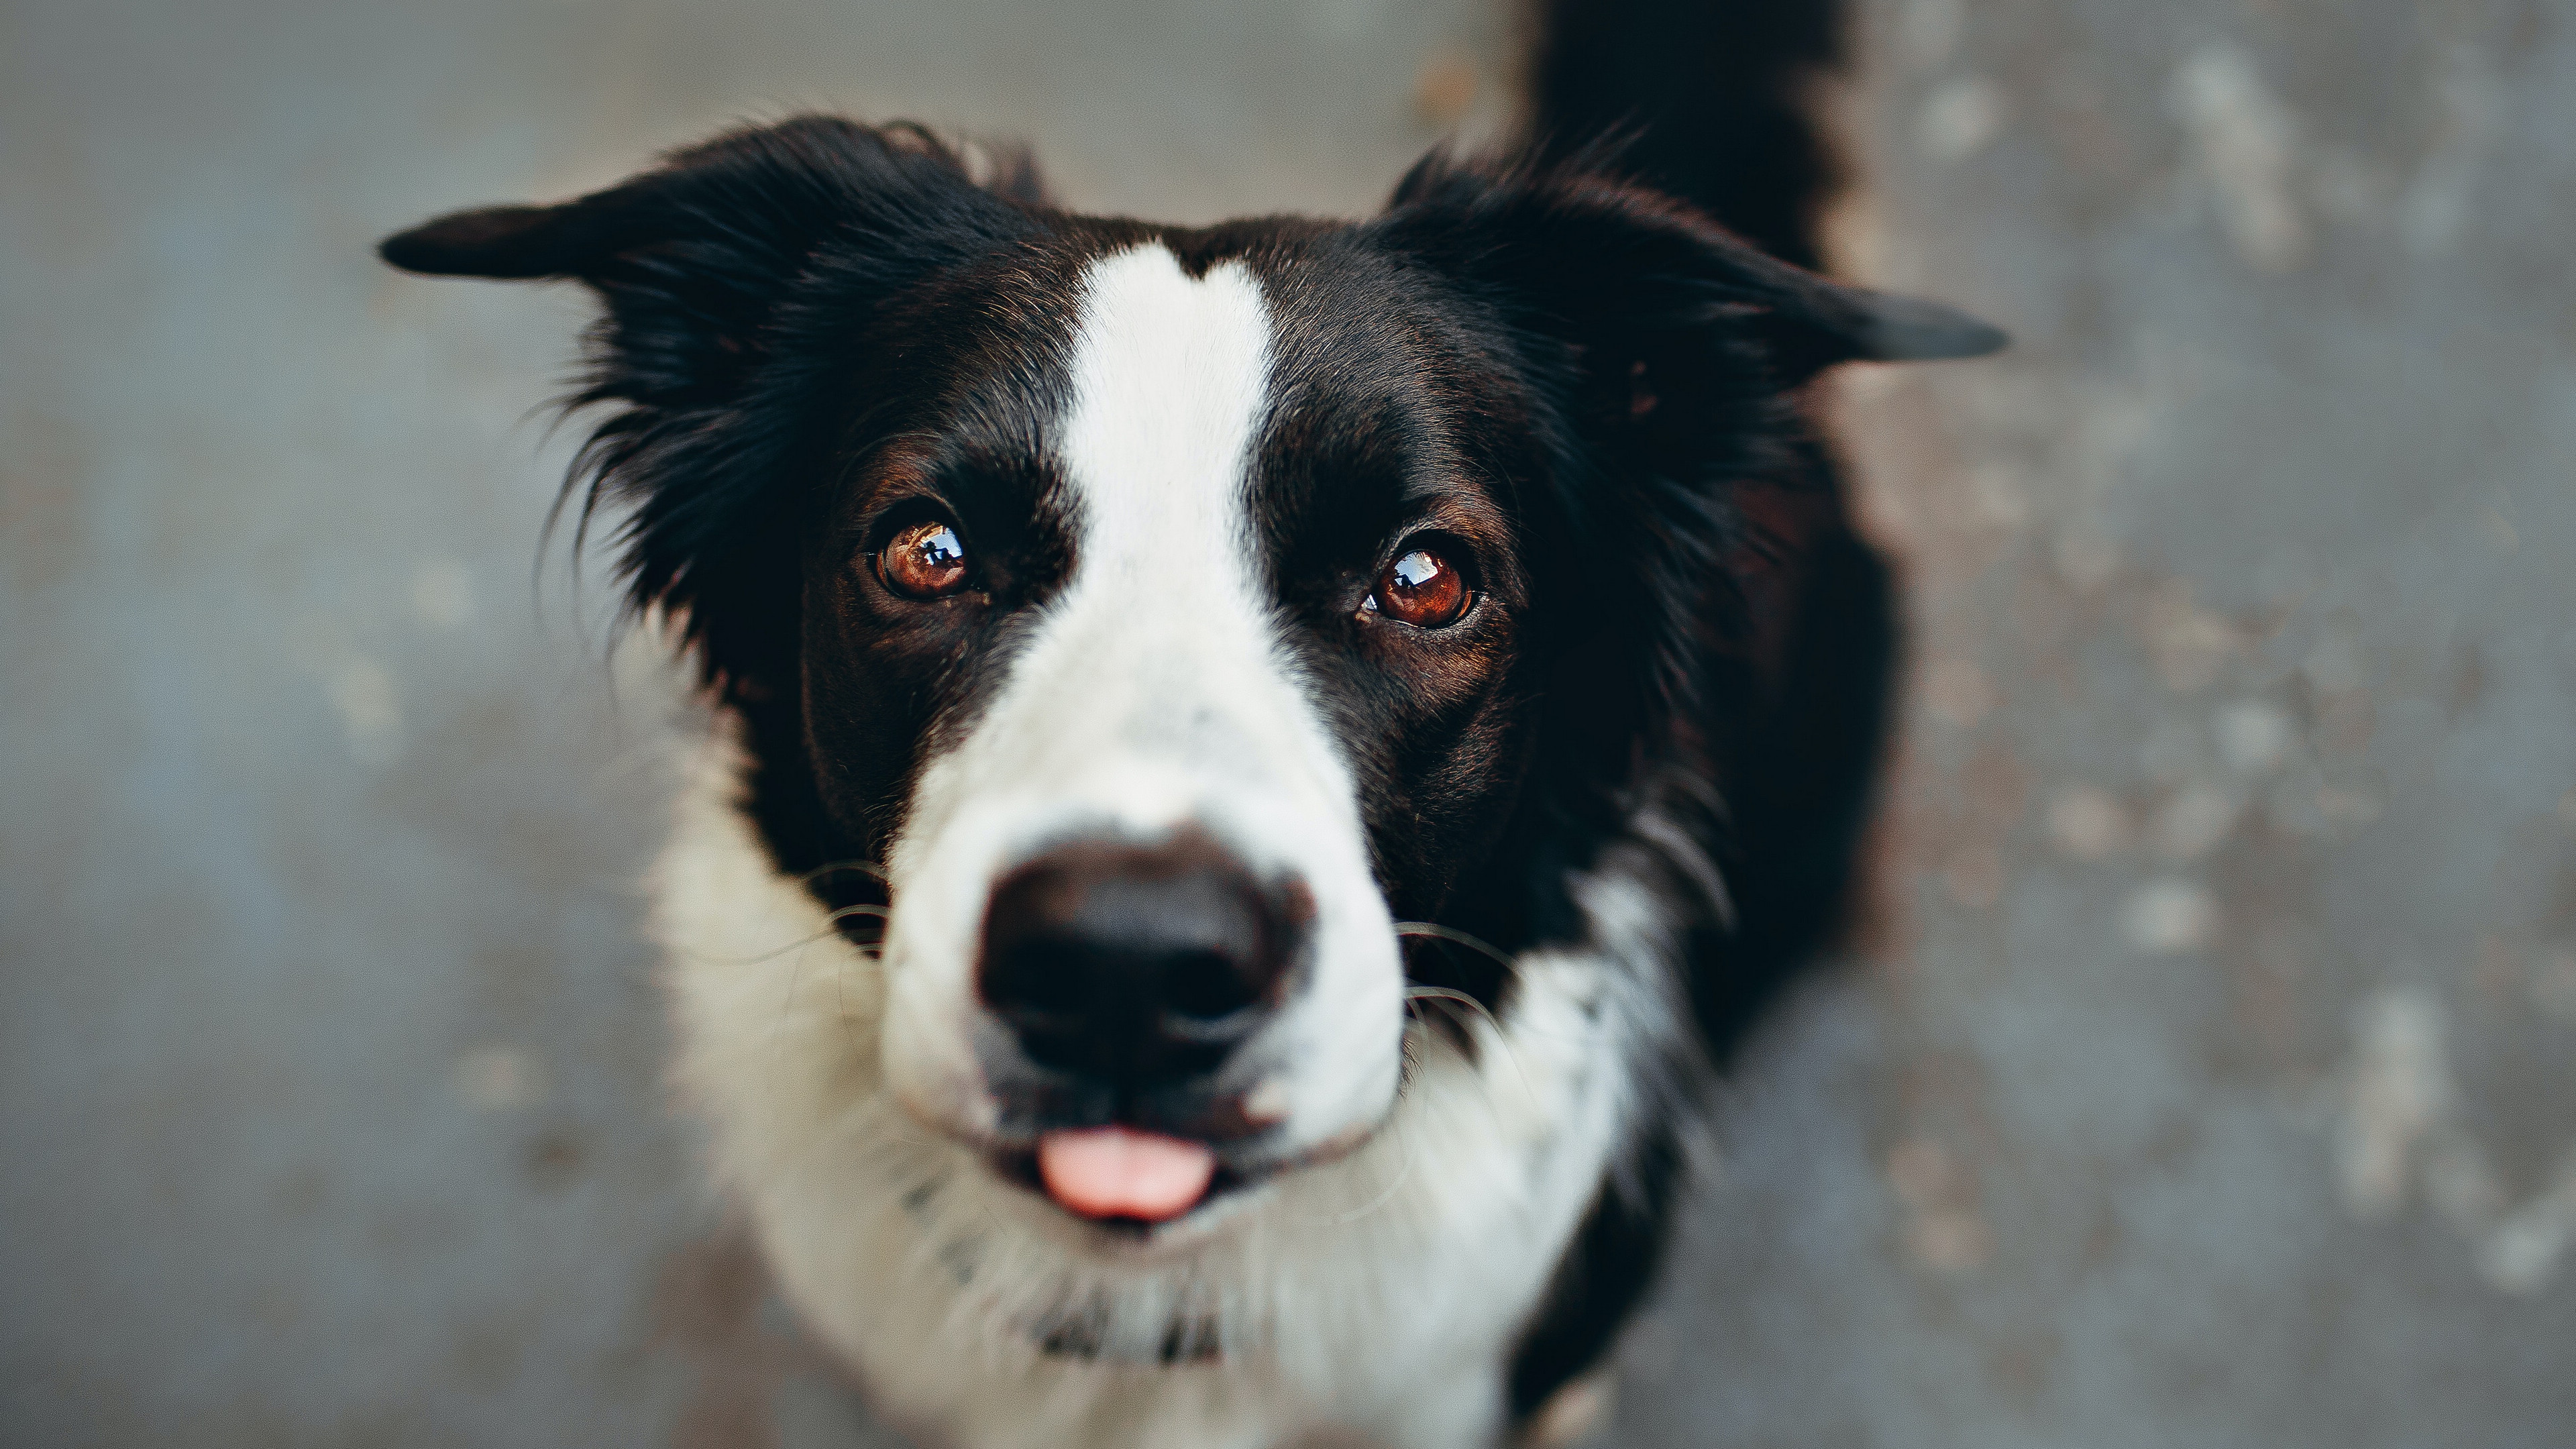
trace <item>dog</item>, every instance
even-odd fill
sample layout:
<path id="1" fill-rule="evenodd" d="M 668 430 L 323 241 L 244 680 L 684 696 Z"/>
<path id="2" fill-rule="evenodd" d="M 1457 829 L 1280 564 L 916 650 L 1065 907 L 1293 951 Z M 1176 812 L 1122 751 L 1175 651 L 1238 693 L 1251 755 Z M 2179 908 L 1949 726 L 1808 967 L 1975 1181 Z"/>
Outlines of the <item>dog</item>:
<path id="1" fill-rule="evenodd" d="M 619 512 L 626 589 L 696 663 L 713 723 L 651 885 L 679 1038 L 676 1076 L 787 1297 L 890 1421 L 927 1442 L 971 1449 L 1351 1443 L 1477 1449 L 1558 1429 L 1655 1269 L 1698 1083 L 1833 915 L 1866 797 L 1890 652 L 1883 579 L 1840 523 L 1829 455 L 1799 399 L 1834 364 L 1978 356 L 2002 335 L 1953 309 L 1839 285 L 1775 258 L 1591 148 L 1425 158 L 1367 220 L 1267 217 L 1191 229 L 1061 210 L 1023 157 L 956 146 L 923 129 L 809 115 L 725 134 L 578 201 L 458 212 L 386 240 L 383 258 L 416 274 L 580 281 L 604 304 L 577 403 L 601 411 L 567 497 Z"/>

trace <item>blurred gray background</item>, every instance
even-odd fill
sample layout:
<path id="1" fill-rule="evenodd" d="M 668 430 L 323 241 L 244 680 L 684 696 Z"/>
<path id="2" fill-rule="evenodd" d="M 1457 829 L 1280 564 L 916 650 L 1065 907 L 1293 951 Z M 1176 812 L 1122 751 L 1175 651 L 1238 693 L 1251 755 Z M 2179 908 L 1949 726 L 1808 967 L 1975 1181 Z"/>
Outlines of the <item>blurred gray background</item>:
<path id="1" fill-rule="evenodd" d="M 1613 1444 L 1650 1446 L 2560 1446 L 2576 1443 L 2576 172 L 2576 12 L 2503 0 L 1869 0 L 1843 117 L 1867 187 L 1835 219 L 1845 269 L 1979 309 L 2020 338 L 1999 362 L 1846 377 L 1837 392 L 1872 529 L 1908 572 L 1917 653 L 1873 906 L 1844 969 L 1799 1000 L 1730 1089 L 1682 1255 L 1630 1342 Z M 0 7 L 0 1367 L 0 1441 L 41 1446 L 880 1445 L 775 1304 L 662 1101 L 661 1028 L 635 902 L 686 714 L 650 648 L 608 648 L 609 596 L 536 542 L 572 439 L 543 423 L 584 313 L 574 294 L 397 278 L 368 254 L 380 234 L 456 205 L 573 194 L 733 119 L 818 104 L 1030 138 L 1071 202 L 1172 217 L 1369 207 L 1420 148 L 1508 120 L 1523 36 L 1499 0 L 816 3 L 9 3 Z"/>

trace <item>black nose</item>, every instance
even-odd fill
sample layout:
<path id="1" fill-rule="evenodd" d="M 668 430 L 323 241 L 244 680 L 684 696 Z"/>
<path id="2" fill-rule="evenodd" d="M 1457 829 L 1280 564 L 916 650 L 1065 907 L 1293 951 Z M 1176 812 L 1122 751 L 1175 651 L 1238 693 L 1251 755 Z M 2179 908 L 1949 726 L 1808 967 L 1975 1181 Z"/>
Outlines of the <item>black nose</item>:
<path id="1" fill-rule="evenodd" d="M 1191 831 L 1153 847 L 1093 841 L 1057 848 L 1020 866 L 997 883 L 987 910 L 978 985 L 987 1007 L 1015 1031 L 1026 1055 L 1039 1065 L 1134 1091 L 1210 1074 L 1274 1011 L 1312 915 L 1311 899 L 1296 882 L 1266 888 L 1216 843 Z"/>

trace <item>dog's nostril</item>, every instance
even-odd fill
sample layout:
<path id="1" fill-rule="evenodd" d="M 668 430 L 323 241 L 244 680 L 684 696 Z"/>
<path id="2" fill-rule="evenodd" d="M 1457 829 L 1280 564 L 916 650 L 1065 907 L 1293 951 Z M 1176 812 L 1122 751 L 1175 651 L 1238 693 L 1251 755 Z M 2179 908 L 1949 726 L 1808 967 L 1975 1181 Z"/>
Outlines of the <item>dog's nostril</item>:
<path id="1" fill-rule="evenodd" d="M 1266 983 L 1259 979 L 1259 971 L 1246 971 L 1246 963 L 1214 950 L 1177 953 L 1163 968 L 1160 991 L 1164 1009 L 1176 1015 L 1208 1022 L 1225 1018 L 1257 1002 Z"/>
<path id="2" fill-rule="evenodd" d="M 987 909 L 978 986 L 987 1007 L 1016 1033 L 1027 1056 L 1042 1065 L 1138 1087 L 1213 1072 L 1233 1047 L 1257 1030 L 1279 994 L 1312 910 L 1301 886 L 1266 889 L 1226 852 L 1202 835 L 1186 831 L 1154 847 L 1102 842 L 1059 847 L 1015 869 L 996 885 Z"/>
<path id="3" fill-rule="evenodd" d="M 1063 949 L 1063 944 L 1041 938 L 1022 941 L 986 961 L 983 990 L 988 998 L 1017 1022 L 1076 1017 L 1080 1014 L 1091 992 L 1089 973 L 1080 951 Z"/>

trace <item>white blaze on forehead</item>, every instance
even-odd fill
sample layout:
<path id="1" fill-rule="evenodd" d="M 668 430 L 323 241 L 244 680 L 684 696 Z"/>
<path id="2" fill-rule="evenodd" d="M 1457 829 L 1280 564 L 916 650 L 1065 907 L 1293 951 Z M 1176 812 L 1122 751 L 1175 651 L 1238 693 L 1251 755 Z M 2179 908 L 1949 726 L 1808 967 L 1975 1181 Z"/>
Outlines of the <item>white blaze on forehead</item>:
<path id="1" fill-rule="evenodd" d="M 1298 793 L 1310 813 L 1348 813 L 1347 774 L 1279 646 L 1249 523 L 1249 473 L 1269 391 L 1270 323 L 1258 282 L 1239 262 L 1224 263 L 1193 279 L 1165 247 L 1149 245 L 1098 260 L 1086 274 L 1070 357 L 1068 400 L 1052 441 L 1074 514 L 1073 571 L 961 754 L 976 757 L 978 807 L 1001 785 L 1048 795 L 1057 814 L 1083 807 L 1140 835 L 1225 807 L 1218 780 Z"/>
<path id="2" fill-rule="evenodd" d="M 1058 449 L 1082 510 L 1078 568 L 1166 568 L 1212 583 L 1209 574 L 1232 574 L 1229 593 L 1244 591 L 1246 476 L 1265 399 L 1269 370 L 1269 319 L 1256 281 L 1239 262 L 1223 263 L 1192 280 L 1171 252 L 1157 244 L 1122 253 L 1095 264 L 1089 273 L 1071 373 L 1074 393 Z M 1208 550 L 1204 557 L 1172 558 L 1181 549 Z"/>
<path id="3" fill-rule="evenodd" d="M 1270 383 L 1270 320 L 1257 280 L 1240 262 L 1225 262 L 1192 279 L 1164 246 L 1148 245 L 1095 262 L 1087 276 L 1070 371 L 1071 395 L 1055 448 L 1076 512 L 1073 574 L 1048 626 L 1019 663 L 1008 706 L 1052 713 L 1050 753 L 1063 752 L 1052 785 L 1088 778 L 1093 799 L 1138 833 L 1188 819 L 1207 825 L 1282 804 L 1307 821 L 1357 822 L 1346 773 L 1312 700 L 1280 648 L 1250 524 L 1250 474 Z M 1265 830 L 1235 831 L 1233 842 L 1260 867 L 1305 865 Z M 1122 761 L 1140 776 L 1110 783 Z"/>

